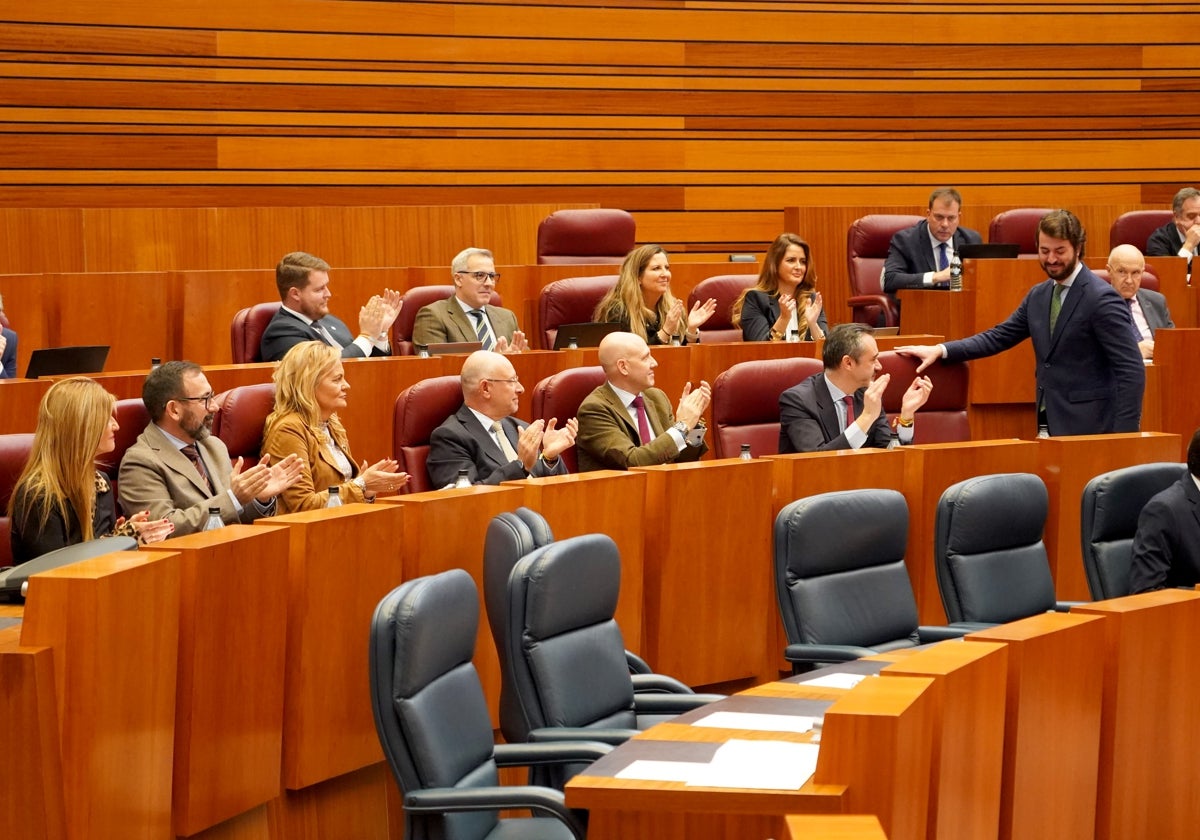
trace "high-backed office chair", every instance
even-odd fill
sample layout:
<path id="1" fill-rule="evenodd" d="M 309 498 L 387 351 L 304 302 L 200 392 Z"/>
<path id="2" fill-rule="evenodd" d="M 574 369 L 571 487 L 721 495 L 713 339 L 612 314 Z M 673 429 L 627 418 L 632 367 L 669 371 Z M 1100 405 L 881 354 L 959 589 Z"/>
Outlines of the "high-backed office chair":
<path id="1" fill-rule="evenodd" d="M 128 448 L 134 444 L 139 436 L 149 423 L 150 419 L 142 398 L 132 398 L 116 401 L 113 413 L 119 427 L 115 435 L 115 447 L 113 451 L 104 455 L 99 463 L 106 475 L 115 482 L 122 457 Z"/>
<path id="2" fill-rule="evenodd" d="M 391 328 L 390 342 L 393 355 L 398 356 L 414 355 L 417 351 L 411 337 L 418 312 L 425 306 L 448 298 L 454 294 L 454 285 L 447 284 L 419 286 L 411 288 L 403 294 L 401 310 Z M 503 307 L 501 296 L 493 289 L 489 302 L 491 306 Z"/>
<path id="3" fill-rule="evenodd" d="M 532 418 L 547 420 L 557 418 L 559 426 L 578 414 L 580 404 L 592 391 L 606 381 L 602 367 L 590 366 L 561 371 L 543 379 L 534 386 L 531 396 Z M 579 472 L 575 447 L 571 447 L 562 453 L 568 472 L 573 474 Z"/>
<path id="4" fill-rule="evenodd" d="M 258 383 L 251 385 L 236 387 L 216 397 L 217 409 L 215 413 L 212 432 L 226 445 L 232 462 L 241 457 L 245 459 L 244 466 L 249 466 L 258 461 L 261 456 L 264 428 L 267 417 L 274 410 L 275 388 L 274 383 Z"/>
<path id="5" fill-rule="evenodd" d="M 854 660 L 866 655 L 961 636 L 965 631 L 956 628 L 919 626 L 916 601 L 904 561 L 908 524 L 908 508 L 903 496 L 894 490 L 866 489 L 819 494 L 794 501 L 782 509 L 774 524 L 774 564 L 776 592 L 788 645 L 783 653 L 797 671 L 816 664 Z"/>
<path id="6" fill-rule="evenodd" d="M 231 324 L 231 343 L 232 359 L 235 364 L 241 364 L 262 361 L 260 350 L 262 336 L 267 326 L 281 305 L 278 301 L 256 304 L 250 307 L 239 310 L 235 315 Z"/>
<path id="7" fill-rule="evenodd" d="M 1186 469 L 1185 464 L 1164 462 L 1137 465 L 1107 472 L 1092 478 L 1084 488 L 1081 499 L 1081 532 L 1082 554 L 1089 590 L 1093 600 L 1103 600 L 1128 595 L 1132 548 L 1140 513 L 1147 502 L 1155 495 L 1178 481 Z"/>
<path id="8" fill-rule="evenodd" d="M 797 356 L 783 359 L 755 360 L 736 364 L 720 374 L 713 384 L 712 414 L 714 423 L 714 453 L 717 458 L 733 458 L 739 455 L 741 444 L 749 443 L 754 456 L 778 454 L 780 434 L 779 398 L 783 391 L 823 369 L 821 360 Z"/>
<path id="9" fill-rule="evenodd" d="M 912 226 L 923 220 L 922 216 L 904 215 L 872 214 L 858 219 L 850 227 L 847 234 L 847 257 L 851 294 L 848 303 L 852 310 L 854 321 L 872 326 L 898 326 L 899 312 L 893 301 L 883 290 L 882 275 L 892 236 L 898 231 Z"/>
<path id="10" fill-rule="evenodd" d="M 460 408 L 463 402 L 460 376 L 441 376 L 423 380 L 403 390 L 395 400 L 393 422 L 393 457 L 400 462 L 400 470 L 409 473 L 409 480 L 401 492 L 414 493 L 437 489 L 431 485 L 426 467 L 432 433 L 439 425 Z"/>
<path id="11" fill-rule="evenodd" d="M 717 308 L 713 315 L 700 329 L 701 341 L 710 343 L 717 342 L 742 341 L 742 329 L 733 325 L 731 318 L 733 305 L 737 299 L 745 290 L 753 287 L 757 281 L 757 274 L 725 274 L 707 278 L 698 283 L 689 294 L 684 310 L 689 312 L 695 304 L 710 299 L 716 300 Z"/>
<path id="12" fill-rule="evenodd" d="M 1141 287 L 1155 291 L 1159 291 L 1160 284 L 1157 276 L 1148 266 L 1143 273 L 1141 283 Z M 1111 278 L 1107 269 L 1092 269 L 1093 273 L 1106 282 L 1111 284 Z"/>
<path id="13" fill-rule="evenodd" d="M 537 234 L 537 264 L 620 264 L 636 244 L 636 224 L 633 216 L 624 210 L 605 208 L 569 209 L 556 211 L 539 223 Z"/>
<path id="14" fill-rule="evenodd" d="M 999 624 L 1057 609 L 1066 610 L 1069 605 L 1056 603 L 1054 585 L 1042 536 L 1048 511 L 1048 492 L 1040 477 L 1026 473 L 983 475 L 951 485 L 942 495 L 937 506 L 935 522 L 935 566 L 939 589 L 948 620 L 953 623 Z"/>
<path id="15" fill-rule="evenodd" d="M 539 293 L 538 304 L 538 339 L 541 343 L 541 349 L 553 349 L 559 326 L 566 324 L 592 322 L 596 307 L 607 292 L 616 285 L 619 275 L 612 275 L 567 278 L 546 284 Z"/>
<path id="16" fill-rule="evenodd" d="M 969 399 L 969 367 L 964 363 L 944 363 L 938 360 L 921 374 L 929 377 L 934 385 L 929 398 L 917 413 L 913 442 L 918 444 L 940 442 L 969 441 L 971 437 L 968 415 Z M 899 414 L 904 393 L 917 375 L 918 359 L 891 351 L 884 351 L 879 358 L 884 373 L 891 374 L 891 379 L 883 397 L 883 410 L 891 417 Z"/>
<path id="17" fill-rule="evenodd" d="M 989 223 L 988 243 L 1009 243 L 1018 245 L 1020 255 L 1037 255 L 1038 225 L 1041 219 L 1053 210 L 1046 208 L 1018 208 L 997 214 Z"/>
<path id="18" fill-rule="evenodd" d="M 12 566 L 11 541 L 11 520 L 8 514 L 9 503 L 18 478 L 30 457 L 34 433 L 0 434 L 0 568 Z"/>
<path id="19" fill-rule="evenodd" d="M 375 611 L 370 628 L 369 667 L 372 708 L 383 751 L 402 794 L 406 837 L 410 840 L 509 840 L 516 837 L 544 840 L 582 840 L 587 835 L 582 817 L 566 807 L 562 792 L 529 786 L 499 788 L 497 768 L 592 760 L 605 752 L 605 745 L 573 742 L 546 744 L 493 744 L 491 724 L 481 684 L 472 662 L 478 619 L 478 598 L 473 580 L 463 569 L 408 581 L 384 597 Z M 499 820 L 500 809 L 532 809 L 535 814 L 556 819 Z"/>
<path id="20" fill-rule="evenodd" d="M 1111 225 L 1109 235 L 1109 250 L 1125 243 L 1133 245 L 1145 254 L 1149 237 L 1154 231 L 1173 220 L 1174 216 L 1172 210 L 1140 210 L 1127 212 L 1117 217 Z"/>

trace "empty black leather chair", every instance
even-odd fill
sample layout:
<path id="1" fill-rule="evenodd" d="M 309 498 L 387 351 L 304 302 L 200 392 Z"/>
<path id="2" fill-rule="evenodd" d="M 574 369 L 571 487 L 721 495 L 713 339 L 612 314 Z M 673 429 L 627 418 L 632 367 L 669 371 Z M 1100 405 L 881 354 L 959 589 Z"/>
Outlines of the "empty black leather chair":
<path id="1" fill-rule="evenodd" d="M 1040 477 L 1025 472 L 974 477 L 951 486 L 943 493 L 937 506 L 935 525 L 935 567 L 939 589 L 948 619 L 953 623 L 998 624 L 1069 606 L 1057 603 L 1043 535 L 1048 509 L 1048 492 Z"/>
<path id="2" fill-rule="evenodd" d="M 545 744 L 495 744 L 481 684 L 472 662 L 478 619 L 478 597 L 474 582 L 465 571 L 457 569 L 407 582 L 383 598 L 372 618 L 369 657 L 371 699 L 377 729 L 384 752 L 404 798 L 405 836 L 409 840 L 498 840 L 517 837 L 541 840 L 565 840 L 587 836 L 582 816 L 567 808 L 560 791 L 530 786 L 498 787 L 497 766 L 528 766 L 592 760 L 607 751 L 607 745 L 576 742 Z M 498 809 L 531 809 L 533 813 L 557 819 L 499 820 Z"/>
<path id="3" fill-rule="evenodd" d="M 1183 463 L 1164 462 L 1137 465 L 1107 472 L 1092 478 L 1084 488 L 1081 500 L 1081 536 L 1083 561 L 1092 600 L 1103 600 L 1128 595 L 1133 542 L 1140 513 L 1147 502 L 1155 495 L 1179 480 L 1185 468 Z"/>
<path id="4" fill-rule="evenodd" d="M 904 560 L 908 525 L 908 508 L 903 496 L 894 490 L 865 489 L 819 494 L 792 502 L 778 514 L 774 528 L 774 549 L 776 592 L 788 643 L 784 654 L 798 672 L 811 665 L 853 660 L 866 655 L 956 637 L 966 632 L 955 628 L 918 626 L 917 606 Z"/>

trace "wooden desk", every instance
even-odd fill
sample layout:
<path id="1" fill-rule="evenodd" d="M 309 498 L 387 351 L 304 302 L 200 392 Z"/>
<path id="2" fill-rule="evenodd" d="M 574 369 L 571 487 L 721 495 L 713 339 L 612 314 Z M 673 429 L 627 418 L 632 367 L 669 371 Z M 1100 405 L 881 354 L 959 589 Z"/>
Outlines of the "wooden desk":
<path id="1" fill-rule="evenodd" d="M 796 815 L 786 817 L 787 837 L 791 840 L 887 840 L 887 837 L 875 816 L 854 816 L 844 815 L 832 816 Z"/>

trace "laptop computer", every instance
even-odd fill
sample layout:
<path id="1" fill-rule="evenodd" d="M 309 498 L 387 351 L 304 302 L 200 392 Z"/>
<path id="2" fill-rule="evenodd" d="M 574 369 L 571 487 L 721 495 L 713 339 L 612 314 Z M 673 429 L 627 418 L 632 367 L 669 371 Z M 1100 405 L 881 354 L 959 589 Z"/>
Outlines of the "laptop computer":
<path id="1" fill-rule="evenodd" d="M 961 259 L 1014 259 L 1018 257 L 1020 246 L 1014 243 L 969 243 L 960 246 L 957 253 Z"/>
<path id="2" fill-rule="evenodd" d="M 450 342 L 429 344 L 425 346 L 425 351 L 431 356 L 458 354 L 468 354 L 476 351 L 482 349 L 482 343 L 478 341 L 473 342 Z M 420 353 L 420 345 L 416 348 Z"/>
<path id="3" fill-rule="evenodd" d="M 26 378 L 35 379 L 43 376 L 97 373 L 103 370 L 110 347 L 96 345 L 33 349 L 26 373 Z"/>
<path id="4" fill-rule="evenodd" d="M 567 349 L 572 342 L 578 347 L 597 347 L 606 335 L 621 330 L 621 324 L 613 322 L 583 322 L 581 323 L 563 324 L 558 327 L 553 349 L 558 350 Z"/>
<path id="5" fill-rule="evenodd" d="M 873 333 L 874 336 L 892 336 L 899 335 L 899 326 L 886 326 L 882 327 L 878 327 L 874 328 Z"/>

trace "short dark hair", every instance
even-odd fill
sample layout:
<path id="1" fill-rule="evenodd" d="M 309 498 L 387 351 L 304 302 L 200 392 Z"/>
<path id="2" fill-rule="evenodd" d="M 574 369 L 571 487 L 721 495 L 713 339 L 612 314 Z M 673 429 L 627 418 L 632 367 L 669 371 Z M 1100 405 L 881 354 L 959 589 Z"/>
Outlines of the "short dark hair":
<path id="1" fill-rule="evenodd" d="M 315 271 L 329 272 L 331 266 L 323 259 L 304 252 L 291 252 L 283 257 L 276 268 L 276 279 L 277 287 L 281 300 L 285 299 L 290 288 L 304 289 L 308 285 L 310 272 Z"/>
<path id="2" fill-rule="evenodd" d="M 838 324 L 828 331 L 825 338 L 822 357 L 823 363 L 826 370 L 834 370 L 839 366 L 843 357 L 848 355 L 857 362 L 862 353 L 863 336 L 873 334 L 874 329 L 867 325 L 852 322 L 848 323 Z"/>
<path id="3" fill-rule="evenodd" d="M 1069 241 L 1077 253 L 1077 258 L 1082 259 L 1086 238 L 1086 233 L 1079 219 L 1068 210 L 1062 209 L 1049 212 L 1040 219 L 1038 226 L 1038 233 L 1047 235 L 1052 238 Z"/>
<path id="4" fill-rule="evenodd" d="M 201 366 L 189 361 L 169 361 L 152 370 L 143 383 L 142 398 L 151 420 L 156 423 L 164 416 L 166 403 L 183 395 L 183 380 L 187 375 L 204 372 Z"/>
<path id="5" fill-rule="evenodd" d="M 1187 452 L 1187 463 L 1189 472 L 1194 476 L 1200 477 L 1200 428 L 1198 428 L 1194 434 L 1189 444 Z"/>
<path id="6" fill-rule="evenodd" d="M 958 204 L 961 209 L 962 205 L 962 199 L 961 195 L 955 188 L 943 187 L 933 191 L 930 196 L 928 205 L 928 209 L 932 210 L 933 205 L 936 201 L 947 198 L 952 200 Z"/>

